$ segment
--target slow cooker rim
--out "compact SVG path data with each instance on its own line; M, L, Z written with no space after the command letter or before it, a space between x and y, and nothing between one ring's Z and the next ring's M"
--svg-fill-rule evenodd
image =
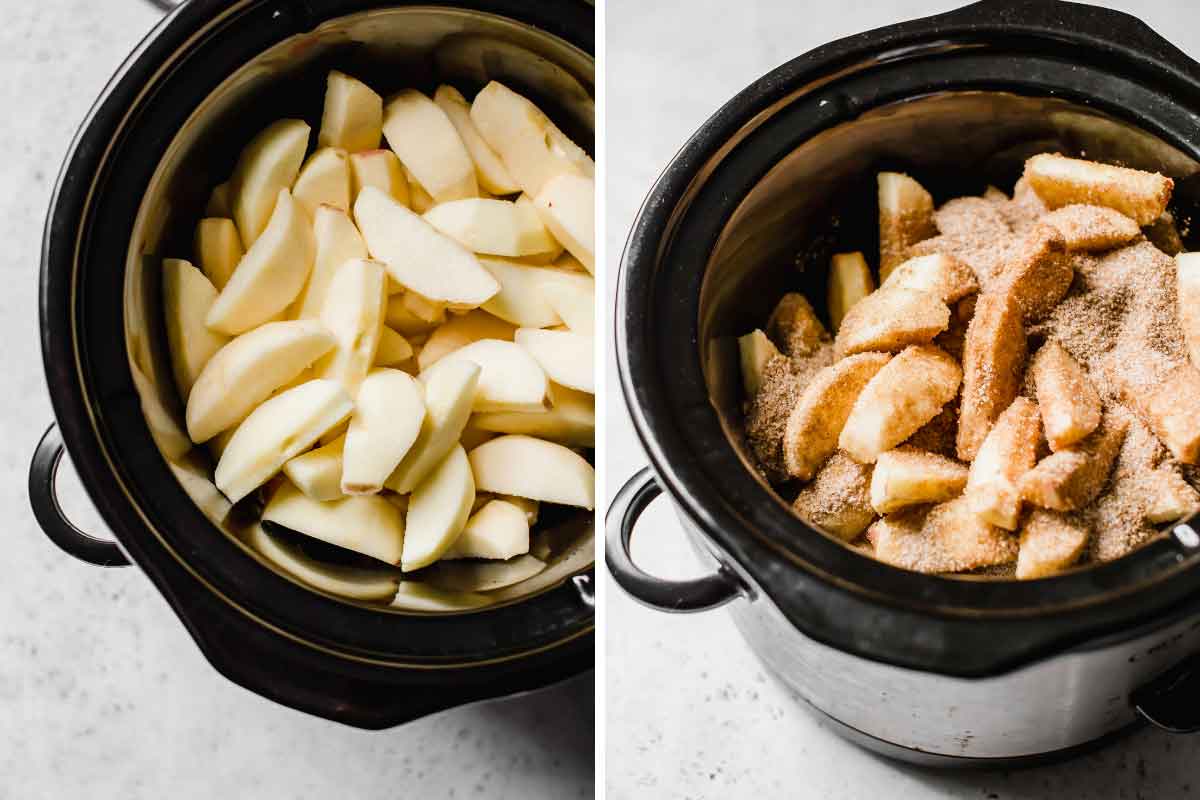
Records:
M268 0L249 0L232 6L209 0L189 3L152 30L111 79L83 122L64 161L48 212L42 254L41 303L43 358L55 413L61 424L65 441L89 494L124 547L157 582L159 577L149 563L154 556L128 531L148 531L169 551L154 525L141 516L141 506L126 492L100 431L95 411L84 399L83 352L73 342L78 304L75 257L85 249L84 237L91 221L83 213L95 207L90 199L112 166L115 138L110 135L116 119L122 124L138 109L132 98L142 99L169 68L179 51L233 13L272 5ZM453 662L438 659L424 662L374 658L342 648L332 648L290 631L280 631L309 646L315 646L341 658L409 669L443 669L484 666L567 645L594 634L594 616L589 614L584 623L552 642L530 642L532 646L504 653L500 657ZM283 37L307 30L326 18L341 17L375 7L418 4L350 1L305 4L303 24ZM469 615L376 614L372 616L423 626L432 632L448 621L473 617L477 627L499 616L486 610ZM573 38L550 33L582 50L591 44L592 28L575 25ZM428 8L485 6L513 11L512 3L435 3L419 3ZM536 601L556 591L578 597L570 578L529 600ZM218 593L227 605L277 629L253 609L239 607L225 592ZM133 508L124 508L114 492L125 493ZM244 559L271 577L286 581L250 559ZM490 12L529 25L520 15ZM327 603L329 599L302 588L303 593ZM563 26L570 28L570 14L559 14ZM188 497L189 510L202 517ZM315 5L321 5L327 17L321 17ZM94 167L89 177L83 170L88 165ZM170 481L175 480L163 466L162 471ZM520 602L495 608L500 612ZM175 554L188 569L194 566Z
M848 69L848 64L885 61L880 54L901 51L910 58L915 51L986 39L989 33L1001 33L1010 42L1014 28L998 23L983 25L969 14L980 9L975 5L943 17L930 18L862 34L818 48L766 74L729 101L698 129L664 170L642 206L626 244L617 292L617 347L622 389L637 433L668 493L703 529L704 535L733 558L740 575L755 583L753 562L760 557L772 564L788 560L792 553L773 551L761 537L727 533L744 523L727 504L709 502L721 489L698 471L680 471L677 448L662 435L668 429L674 437L682 416L678 412L668 421L657 408L647 408L638 396L638 389L663 383L660 360L646 341L632 341L639 333L638 313L630 311L644 298L652 296L658 265L670 252L679 222L698 185L709 176L699 177L716 153L729 151L743 129L765 111L822 82L828 74ZM927 603L916 612L931 619L979 618L996 616ZM1145 74L1169 75L1173 83L1181 78L1180 68L1159 70L1141 65ZM870 600L894 608L906 606L902 599L890 593ZM821 587L845 591L832 576L813 574ZM1073 34L1059 31L1052 37L1059 46ZM1024 3L989 3L988 8L1020 6ZM925 582L931 578L888 568ZM1044 585L1071 579L1070 575L1040 582ZM698 341L691 342L697 363L700 358ZM1188 85L1194 98L1196 87L1194 72ZM699 398L688 398L682 405L695 401L699 411ZM953 579L935 578L945 582L964 583ZM1039 607L1033 611L1040 616L1047 612ZM1034 29L1028 36L1045 35ZM825 538L808 528L814 537Z

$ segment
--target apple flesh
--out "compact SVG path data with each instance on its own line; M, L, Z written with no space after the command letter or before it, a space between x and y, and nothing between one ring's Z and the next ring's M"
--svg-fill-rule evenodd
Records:
M549 406L547 396L548 384L545 372L528 352L514 343L495 339L484 339L464 346L442 357L437 364L464 362L476 363L482 368L473 406L473 411L545 411Z
M383 104L381 97L362 82L339 71L331 71L327 77L322 119L318 135L318 145L322 147L337 147L351 153L378 148L381 140L382 132Z
M421 337L428 334L444 320L427 320L413 311L406 299L409 295L401 289L401 293L391 293L388 299L385 314L385 322L388 327L392 328L405 337Z
M431 612L459 612L483 607L492 603L492 599L483 594L440 589L419 581L404 580L399 585L392 599L391 606L405 610Z
M571 332L530 328L520 328L514 334L514 342L532 355L552 381L572 389L593 394L595 390L593 359L594 342L592 338Z
M351 186L350 167L346 151L333 147L325 147L315 151L304 164L292 188L292 196L311 218L319 206L326 205L345 211L349 210L351 198L350 194Z
M475 497L475 487L470 464L462 447L456 444L436 467L415 487L410 497L406 520L406 533L401 564L404 572L420 569L438 560L460 534L467 521Z
M469 518L462 532L442 558L446 560L473 558L505 560L529 552L529 524L525 512L514 504L501 500L490 500Z
M457 131L475 166L477 180L480 187L491 194L501 196L517 193L521 189L504 166L500 158L482 138L470 117L470 105L457 89L448 85L440 85L435 92L434 101L446 114Z
M534 204L544 224L557 240L586 267L589 272L594 272L594 199L595 187L593 179L573 174L561 174L547 181L542 190L534 199Z
M427 582L445 591L457 591L486 592L495 591L521 582L535 576L545 570L547 565L536 557L527 554L505 561L484 561L476 562L456 561L441 563L430 569L424 578Z
M413 357L413 348L403 336L385 325L381 330L380 338L374 363L375 366L383 367L396 366L405 362Z
M230 335L240 334L266 322L284 311L304 287L315 260L315 240L311 225L306 215L295 202L287 189L281 189L270 222L262 234L249 248L208 313L206 323L211 329Z
M315 372L318 377L338 380L353 397L375 359L383 325L383 315L386 299L386 285L383 267L379 263L361 259L356 259L345 263L337 270L329 284L320 320L336 339L336 348L315 365Z
M250 249L268 225L282 190L292 187L302 164L310 135L310 128L304 121L293 119L282 119L270 125L256 136L241 153L230 182L231 210L245 248Z
M438 204L423 215L424 219L441 232L476 253L515 257L547 251L552 247L547 232L537 219L532 220L513 202L499 199L467 198Z
M435 201L440 202L478 196L474 164L453 124L442 109L422 93L412 89L401 91L389 100L384 110L383 133L390 147Z
M225 182L214 187L207 200L204 212L205 217L216 218L232 218L232 211L231 188L230 182Z
M544 273L553 271L546 268L529 266L493 258L480 257L480 262L498 282L500 289L498 293L483 304L483 309L504 320L520 327L541 328L560 324L562 320L547 301L542 289Z
M531 413L525 412L496 412L476 414L471 417L469 424L471 429L507 434L522 434L577 447L594 447L595 433L595 415L593 395L553 385L550 391L554 403L548 411Z
M362 382L355 399L355 411L346 435L341 486L344 494L375 494L381 490L385 481L409 451L421 430L426 415L424 389L413 377L400 370L379 368L371 371Z
M365 187L354 203L355 218L371 255L385 264L391 277L406 288L429 300L440 301L461 308L472 308L481 305L499 291L499 285L472 253L450 238L439 232L418 215L374 187Z
M344 496L341 487L345 435L336 437L332 442L291 459L282 468L285 476L302 492L311 499L320 502L332 501Z
M404 174L402 166L395 153L389 150L371 150L351 155L350 160L352 179L352 195L355 199L364 187L373 186L405 206L409 206L411 202L409 183Z
M207 363L228 342L228 338L207 328L204 322L207 313L217 296L217 291L201 271L187 261L166 258L163 262L163 307L174 378L181 397L186 402L198 377Z
M405 537L405 525L401 511L381 497L346 497L328 502L313 501L290 483L285 481L278 487L264 508L261 519L311 537L393 565L399 563Z
M217 434L238 424L273 393L295 378L334 346L334 338L319 321L298 320L268 323L229 342L210 359L198 377L188 398L185 416L189 435L196 444L206 442Z
M387 488L400 494L408 494L434 469L458 442L471 412L481 370L477 364L465 361L440 364L421 374L420 381L424 387L426 413L415 443L386 480Z
M595 305L594 282L590 277L556 270L547 270L539 275L538 290L546 302L568 328L574 333L589 337L594 336Z
M314 560L303 553L299 548L283 542L265 531L259 523L250 528L248 540L251 547L279 569L314 588L342 597L366 601L377 601L394 597L400 582L400 576L398 572L382 569L368 569L328 564Z
M338 382L325 380L313 380L271 398L262 404L241 423L230 439L216 467L215 484L235 504L276 474L287 461L308 449L324 434L345 420L353 412L353 402Z
M540 501L593 509L595 496L595 477L593 467L578 454L562 445L523 435L505 435L474 448L469 457L478 490L529 498Z
M201 219L197 226L194 247L199 266L218 292L224 288L244 254L244 252L236 225L231 219L212 217Z
M511 341L516 327L480 309L476 309L465 314L454 316L438 327L432 332L419 353L417 359L420 370L426 370L444 356L473 342L485 339L494 339Z
M326 205L316 207L313 217L313 230L315 246L314 264L308 279L294 306L296 317L301 319L320 318L330 282L336 271L347 261L367 258L367 250L356 227L345 211Z

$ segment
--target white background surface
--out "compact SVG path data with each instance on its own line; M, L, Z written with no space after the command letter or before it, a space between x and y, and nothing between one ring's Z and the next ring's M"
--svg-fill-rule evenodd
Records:
M276 705L227 682L210 667L147 579L133 569L104 570L77 563L54 548L35 527L26 497L26 472L33 446L52 416L41 365L36 308L38 259L42 223L55 176L75 128L109 76L159 16L144 0L0 0L0 243L0 362L5 408L0 417L0 503L8 510L0 572L0 800L143 800L332 798L351 800L404 797L532 800L593 797L593 676L529 697L447 712L390 732L362 732L311 718ZM68 485L65 499L80 526L99 531L101 524L76 485Z
M1178 798L1200 792L1200 739L1146 731L1097 753L1060 766L1018 772L940 773L893 764L865 753L839 739L800 708L764 671L744 646L725 611L671 617L635 605L609 578L607 586L607 798L760 798L791 797L857 800L861 798ZM690 134L727 99L774 66L828 41L875 27L956 7L954 0L883 0L815 3L790 0L609 0L607 7L608 264L613 272L629 227L652 181ZM697 562L662 500L642 519L635 542L635 558L659 574L675 577L698 574ZM1194 56L1200 55L1200 7L1189 0L1101 3L1137 14ZM611 371L608 386L608 496L646 462L625 415L619 389Z

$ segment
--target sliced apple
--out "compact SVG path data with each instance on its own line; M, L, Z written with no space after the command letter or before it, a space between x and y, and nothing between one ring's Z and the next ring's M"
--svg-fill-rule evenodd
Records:
M389 100L384 110L383 133L390 147L434 199L439 202L478 196L474 164L453 123L440 107L419 91L409 89L400 92Z
M385 325L382 329L374 363L375 366L396 366L412 358L414 352L411 346L403 336Z
M310 128L304 121L293 119L282 119L270 125L256 136L241 153L230 182L231 210L244 246L249 249L264 231L273 215L281 190L288 189L293 185L302 164L309 140Z
M349 260L367 258L366 247L355 225L345 212L331 206L318 206L313 217L313 228L315 247L314 264L308 280L295 305L296 318L320 318L330 282L336 270Z
M457 89L448 85L440 85L435 92L434 101L446 114L457 131L474 164L478 183L485 190L494 195L508 195L520 191L520 187L511 176L498 155L482 138L470 116L470 105Z
M328 502L319 502L311 499L286 480L276 490L263 509L262 519L311 537L394 565L399 563L405 539L405 524L402 511L380 497L346 497Z
M338 382L325 380L314 380L271 398L262 404L241 423L229 441L216 467L215 484L232 502L236 503L276 474L287 461L308 449L324 434L346 419L353 410L353 402Z
M494 601L486 595L469 591L460 591L437 588L421 581L403 580L397 589L390 606L404 610L434 612L461 612L487 606Z
M589 276L561 273L556 270L549 270L538 274L538 288L544 300L570 330L580 335L593 336L595 325L595 305L594 282Z
M522 193L514 202L520 217L520 223L527 239L531 242L537 242L537 249L522 258L530 263L541 264L551 264L561 257L565 251L564 246L555 238L544 224L533 200L529 195Z
M204 321L210 307L217 297L217 291L201 271L187 261L166 258L163 262L163 305L171 360L176 385L185 403L205 365L227 343L228 338L207 328Z
M345 211L349 210L351 199L351 180L349 163L346 151L335 147L325 147L315 151L303 165L292 189L293 197L311 218L319 206L326 205Z
M231 191L230 182L225 182L214 187L210 194L204 210L204 216L214 218L232 218Z
M350 162L352 181L352 196L356 198L364 187L374 186L405 206L411 205L411 194L409 184L398 157L391 150L370 150L350 155Z
M344 263L330 281L320 320L336 339L336 348L315 365L317 377L334 379L340 382L353 397L375 359L382 330L386 295L385 275L382 265L368 260L358 259Z
M499 285L472 253L453 240L439 232L418 215L374 187L367 187L358 195L354 207L355 218L371 255L385 264L390 275L406 288L430 300L441 301L457 307L469 308L481 305L499 291Z
M243 420L275 391L296 377L334 346L334 338L322 324L314 319L268 323L229 342L209 360L197 379L187 402L186 419L189 436L197 443L202 443Z
M266 559L280 569L314 588L347 598L368 601L384 600L395 596L400 583L399 572L382 569L368 569L328 564L314 560L306 555L298 548L284 543L264 530L260 524L251 527L248 537L250 545Z
M483 309L500 318L521 327L540 328L560 324L562 320L547 300L541 288L547 283L547 275L559 271L540 267L535 267L494 258L480 257L479 262L493 276L500 286L500 291L482 305Z
M558 175L568 173L592 177L594 173L594 164L584 151L574 143L532 102L498 82L492 81L477 94L471 106L470 116L485 141L497 153L512 176L525 192L534 198L539 194L546 182Z
M490 441L474 449L469 457L478 490L591 509L595 506L595 476L593 467L578 454L562 445L523 435L506 435Z
M476 253L516 257L548 251L552 247L547 232L536 217L531 221L514 202L499 199L467 198L438 204L424 214L423 218L441 232Z
M446 560L473 558L505 560L529 552L529 524L525 512L514 504L501 500L491 500L486 503L469 518L462 532L442 558Z
M415 312L410 301L414 297L420 297L401 290L401 293L393 293L389 295L385 315L385 321L387 325L406 337L418 337L429 334L433 329L445 321L444 305L442 308L440 318L431 320Z
M426 412L417 438L408 451L386 480L386 488L401 494L408 494L434 469L458 442L469 418L477 389L481 370L480 365L467 361L441 363L422 373L420 381L423 386Z
M285 310L303 289L315 260L315 239L311 225L306 215L298 206L287 189L281 189L269 224L249 248L210 310L205 322L209 327L226 334L235 335L249 330L271 319Z
M327 77L323 111L318 137L318 145L341 148L351 153L378 148L382 134L383 103L380 96L359 80L336 70L330 72Z
M423 387L411 376L400 370L378 368L371 371L361 383L355 399L355 412L347 432L343 458L342 491L347 494L374 494L381 490L385 481L412 446L421 430L426 413Z
M426 370L446 355L473 342L485 339L495 339L511 341L516 329L513 325L492 315L484 310L476 309L465 314L453 316L431 333L418 354L417 359L420 370Z
M545 226L559 242L586 267L589 272L594 272L594 201L595 187L593 179L573 174L561 174L547 181L541 191L534 199L534 204Z
M244 251L236 225L231 218L203 218L197 225L194 248L199 267L218 291L223 289L244 255Z
M514 342L525 349L534 357L550 379L566 387L593 394L595 390L594 371L593 338L565 331L544 330L533 328L519 328L514 335Z
M524 349L512 342L493 339L484 339L464 346L442 357L438 363L466 361L477 364L482 368L473 408L475 412L498 411L543 411L549 408L547 376L535 359Z
M472 429L509 434L522 434L557 442L569 446L594 447L595 433L595 408L593 395L555 385L551 387L552 406L549 410L540 412L495 412L475 414L471 419L468 431ZM463 441L465 447L467 440L464 433Z
M409 170L405 168L404 173L409 189L410 195L409 206L416 214L423 214L433 207L437 203L434 199Z
M310 499L321 502L335 500L344 496L341 487L345 435L336 437L332 442L291 459L283 467L283 472L294 485Z
M475 497L475 484L470 463L462 446L456 445L413 490L408 506L402 568L407 572L427 566L438 560L460 534L466 523Z
M465 592L493 592L519 583L537 575L547 568L546 563L532 555L525 554L506 561L444 561L431 568L424 576L425 581L446 591Z

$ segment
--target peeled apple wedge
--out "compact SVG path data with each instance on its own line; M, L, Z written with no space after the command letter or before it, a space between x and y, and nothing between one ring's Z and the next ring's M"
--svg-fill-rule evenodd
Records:
M353 401L336 381L314 380L272 397L261 405L244 420L230 439L216 467L215 484L235 504L273 476L289 460L309 448L324 434L346 419L354 409Z
M206 324L214 330L231 335L242 333L266 322L285 310L302 290L314 263L316 246L311 224L287 189L281 189L270 222L250 247L208 313Z
M586 336L594 336L595 303L594 282L590 277L579 275L562 274L546 278L539 277L538 288L544 300L570 330L575 333Z
M379 368L371 371L361 383L355 399L355 412L347 432L344 450L341 489L346 494L373 494L382 490L384 482L400 462L416 440L426 414L423 388L413 377L399 370Z
M830 266L827 300L832 330L836 333L847 312L860 300L873 292L876 287L866 260L861 252L834 254Z
M354 216L371 255L385 264L390 275L407 289L429 299L467 308L480 306L499 291L499 284L479 263L473 254L453 240L439 232L423 219L395 200L374 187L365 187L355 201Z
M262 519L306 535L393 565L399 563L405 537L405 525L401 511L382 497L347 497L329 502L319 502L309 498L293 485L284 481L267 502L262 514Z
M280 569L315 588L343 597L365 601L380 600L394 597L400 582L400 575L393 571L364 569L323 563L310 558L297 548L285 543L263 530L262 525L253 525L248 536L250 545L265 558Z
M520 264L495 258L480 257L479 262L498 282L500 290L482 306L485 311L517 326L533 328L548 327L559 324L563 321L548 301L542 288L553 279L557 270ZM562 275L566 279L572 276Z
M500 158L484 140L470 117L470 105L456 88L448 85L440 85L435 92L434 101L446 114L457 131L475 166L477 181L484 190L495 195L508 195L520 191L520 187L505 168Z
M208 362L227 342L228 338L207 328L204 321L209 308L217 296L217 292L201 271L187 261L175 259L163 259L163 306L174 378L182 398L186 401L195 382Z
M410 197L408 205L416 214L423 214L437 204L434 198L430 195L409 170L404 169L404 173L409 189Z
M371 150L352 154L350 160L352 183L352 196L356 198L365 186L374 186L404 205L409 206L411 202L409 183L398 157L391 150Z
M505 560L529 552L529 523L524 511L511 503L501 500L490 500L469 518L462 532L451 547L443 554L442 559L476 558Z
M589 272L594 272L594 202L595 186L592 178L566 173L549 179L534 199L535 206L545 226L559 242L587 268Z
M386 295L386 285L383 267L376 262L360 259L345 263L339 268L330 282L320 317L321 323L335 336L336 348L315 365L316 376L338 380L353 395L375 360L382 329Z
M229 181L215 186L211 192L204 211L205 217L222 218L228 218L232 216L231 194L231 187Z
M457 444L414 489L410 497L406 520L406 535L403 548L402 569L407 572L427 566L438 560L460 534L468 519L475 495L475 484L470 463L462 447Z
M418 435L411 447L386 480L386 487L400 494L408 494L434 469L458 442L470 416L481 371L480 365L467 361L438 364L421 374L420 381L424 388L425 413Z
M390 605L404 610L438 612L459 612L487 606L493 602L488 596L476 592L441 589L420 581L404 580L399 584Z
M569 446L594 447L595 435L595 412L593 395L554 385L551 390L553 405L549 410L540 412L495 412L475 414L470 421L470 426L478 430L509 434L522 434L561 443Z
M468 457L478 490L592 509L595 497L595 477L593 468L585 459L562 445L527 436L507 435L492 440L474 449Z
M535 241L537 249L522 257L531 263L550 264L560 257L564 252L564 246L554 238L543 222L533 200L529 195L523 193L513 202L521 219L522 228L533 247Z
M590 337L565 331L556 331L522 327L515 332L514 341L532 355L551 380L566 387L594 394L593 341Z
M426 370L444 356L473 342L485 339L495 339L511 341L516 329L513 325L492 315L484 310L477 309L464 314L454 316L438 327L431 333L417 357L420 370Z
M395 366L409 360L413 355L413 349L406 339L400 334L385 325L381 330L380 339L374 363L375 366Z
M204 218L198 223L195 236L195 252L200 268L218 291L224 288L244 254L239 233L233 220L226 218Z
M378 148L382 134L383 105L381 97L362 82L339 71L330 71L327 77L323 113L318 136L318 145L322 147L339 147L351 153Z
M250 249L267 226L272 216L281 191L292 187L304 160L311 128L301 120L283 119L270 125L256 136L241 153L230 182L231 210L245 247Z
M497 411L543 411L550 406L547 401L548 384L547 376L534 358L526 350L512 342L490 339L484 339L464 346L443 357L438 363L470 362L480 365L481 371L473 408L476 412Z
M419 337L427 334L445 320L431 321L423 318L412 310L406 300L410 295L402 290L398 293L391 293L388 299L385 314L385 322L388 327L392 328L405 337ZM394 282L389 278L388 287L390 291L394 286Z
M546 570L546 563L531 555L525 554L506 561L455 561L439 563L426 573L425 581L446 591L471 592L492 592L524 581Z
M438 230L476 253L515 257L544 252L551 248L545 229L536 218L531 222L514 202L500 199L468 198L438 204L423 215L425 220Z
M479 92L472 103L470 117L485 141L497 153L512 176L525 192L535 198L548 180L560 174L567 173L593 177L594 165L586 153L561 132L547 116L530 101L496 81L492 81Z
M437 203L478 196L474 164L456 129L444 111L430 99L417 90L403 90L388 101L384 110L383 131L389 146Z
M342 435L325 445L291 459L283 467L283 472L294 485L310 499L322 502L335 500L344 496L341 487L341 481L345 436Z
M275 391L299 375L311 364L334 347L334 338L322 324L314 319L268 323L232 340L213 356L198 377L188 398L185 416L189 435L195 443L202 443L243 420Z
M325 147L314 152L303 165L292 189L293 197L311 218L319 206L326 205L345 211L349 210L351 198L351 186L350 167L346 151L333 147Z
M330 281L337 269L350 260L367 258L367 250L356 227L345 211L324 204L316 209L313 216L313 230L315 245L314 264L306 284L296 302L296 317L302 319L320 317Z
M764 370L771 358L779 355L778 349L762 330L756 329L750 333L738 338L740 365L744 392L747 398L755 398L762 383Z

